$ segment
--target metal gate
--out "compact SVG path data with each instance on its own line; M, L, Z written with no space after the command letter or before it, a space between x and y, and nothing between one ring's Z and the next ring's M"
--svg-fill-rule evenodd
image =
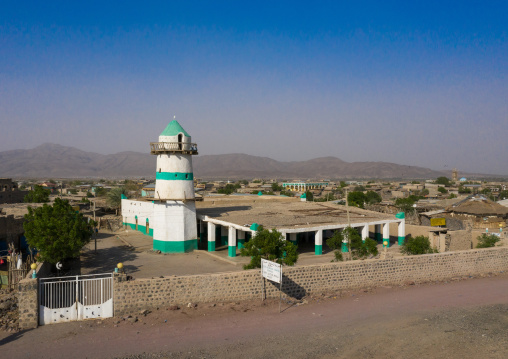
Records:
M107 318L113 316L113 274L96 274L94 275L85 275L65 277L45 278L39 280L39 324L41 325L96 318Z

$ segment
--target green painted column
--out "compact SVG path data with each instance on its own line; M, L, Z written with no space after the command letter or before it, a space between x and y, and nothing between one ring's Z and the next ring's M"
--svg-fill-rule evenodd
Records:
M236 257L236 246L228 246L228 256L231 257Z
M341 251L343 253L347 253L348 251L348 243L346 242L342 242Z
M401 222L398 223L398 245L400 246L404 245L405 239L405 214L404 212L400 212L396 214L396 218L401 219Z
M322 255L323 239L323 231L321 230L317 230L319 231L315 231L314 235L315 247L315 255Z
M214 223L208 222L207 225L207 231L208 251L211 252L215 251L216 243L216 227Z
M237 245L236 236L236 228L232 227L228 227L228 256L231 257L236 257L236 249Z

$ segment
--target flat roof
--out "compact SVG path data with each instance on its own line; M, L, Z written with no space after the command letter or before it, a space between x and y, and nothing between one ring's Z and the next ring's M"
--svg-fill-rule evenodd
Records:
M268 197L261 196L257 197L225 196L221 197L205 197L202 202L196 202L197 216L204 220L206 215L209 219L222 221L244 227L256 223L266 228L287 229L294 229L332 226L343 227L348 223L346 206L324 202L301 202L299 198L279 197L272 196ZM351 225L386 221L401 222L393 215L365 210L354 207L349 207Z

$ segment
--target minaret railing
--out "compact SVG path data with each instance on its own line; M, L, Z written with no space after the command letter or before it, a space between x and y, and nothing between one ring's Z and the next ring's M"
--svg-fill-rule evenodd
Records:
M198 154L197 143L181 142L151 142L150 144L151 154L172 153L178 153L196 155Z

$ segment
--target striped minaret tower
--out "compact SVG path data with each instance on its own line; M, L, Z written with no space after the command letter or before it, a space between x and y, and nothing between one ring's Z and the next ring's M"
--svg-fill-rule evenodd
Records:
M159 136L159 142L151 143L151 154L157 155L156 180L154 198L154 216L153 249L166 253L178 253L191 251L197 248L197 231L192 159L192 155L197 155L197 145L191 142L191 137L176 120L172 120Z

